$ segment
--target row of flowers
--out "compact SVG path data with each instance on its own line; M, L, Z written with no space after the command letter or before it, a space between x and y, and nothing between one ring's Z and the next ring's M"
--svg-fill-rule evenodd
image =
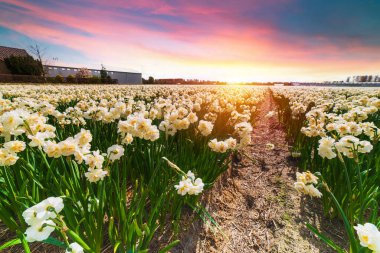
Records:
M270 89L280 109L276 113L288 130L288 135L292 143L293 153L298 153L300 158L300 167L309 171L302 173L297 173L297 181L294 187L300 192L315 197L322 198L324 213L331 218L337 217L342 220L347 234L350 252L361 252L366 248L375 252L380 252L380 233L378 229L380 218L378 214L378 204L380 200L379 182L380 160L378 154L380 150L379 140L380 132L380 89L358 88L324 88L308 89L300 87L287 89L277 88ZM308 227L330 246L339 252L344 252L345 245L339 246L324 236L308 223ZM357 237L353 236L356 229Z
M209 214L202 214L199 199L202 192L210 187L227 168L231 154L251 143L252 122L257 104L264 98L265 90L245 87L231 89L210 87L185 88L181 87L109 86L72 86L68 87L62 86L2 86L0 102L0 187L5 190L0 191L0 219L18 238L3 245L0 249L19 243L29 252L29 243L36 241L52 244L66 248L67 252L101 252L105 246L102 242L109 241L115 252L143 252L149 249L151 241L155 238L159 227L170 227L175 239L178 232L183 206L190 206L202 217L210 217ZM161 252L168 251L180 241L173 239Z

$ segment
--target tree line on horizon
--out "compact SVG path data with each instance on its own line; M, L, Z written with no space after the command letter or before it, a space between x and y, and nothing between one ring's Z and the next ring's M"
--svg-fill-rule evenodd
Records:
M192 79L175 78L157 79L151 76L149 76L148 79L146 79L142 78L143 85L144 84L188 84L215 84L220 85L227 84L227 82L213 81L208 80Z

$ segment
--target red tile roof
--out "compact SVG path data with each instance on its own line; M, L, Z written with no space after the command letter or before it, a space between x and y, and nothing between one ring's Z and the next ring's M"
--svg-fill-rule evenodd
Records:
M0 46L0 60L4 60L4 59L9 57L13 55L14 56L27 56L28 54L25 49L12 48L10 47Z

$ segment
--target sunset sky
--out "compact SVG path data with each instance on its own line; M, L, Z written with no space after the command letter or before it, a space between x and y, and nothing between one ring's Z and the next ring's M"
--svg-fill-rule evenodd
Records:
M46 47L46 55L50 64L80 67L99 68L102 63L110 70L134 70L143 73L143 77L167 78L176 77L228 81L309 81L342 80L351 75L368 74L380 74L380 0L190 0L134 0L82 1L74 0L56 1L36 0L32 1L0 0L0 45L25 48L36 42Z

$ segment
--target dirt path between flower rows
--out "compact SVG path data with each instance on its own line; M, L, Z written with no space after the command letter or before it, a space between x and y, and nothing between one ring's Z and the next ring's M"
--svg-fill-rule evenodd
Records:
M243 152L257 161L255 163L243 156L241 160L232 164L229 174L224 176L204 198L204 203L208 211L220 226L221 232L213 232L201 221L196 222L182 235L181 245L171 252L197 253L212 252L230 253L243 252L298 252L333 252L313 235L305 226L305 221L322 228L339 241L344 241L340 225L325 218L321 213L322 206L320 202L301 197L292 187L297 169L296 164L289 151L284 130L278 121L276 117L270 118L265 117L268 112L277 108L269 93L259 108L259 112L255 124L252 138L254 143ZM269 143L274 144L274 149L269 149L265 146Z

